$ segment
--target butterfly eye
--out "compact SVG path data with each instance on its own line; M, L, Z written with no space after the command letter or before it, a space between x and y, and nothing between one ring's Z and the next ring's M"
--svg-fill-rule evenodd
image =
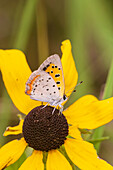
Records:
M64 102L67 98L66 95L63 95Z

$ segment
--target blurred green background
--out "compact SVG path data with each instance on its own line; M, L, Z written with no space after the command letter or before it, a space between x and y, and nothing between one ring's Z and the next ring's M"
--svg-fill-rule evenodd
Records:
M62 41L66 39L70 39L72 44L72 48L73 54L76 64L77 69L79 74L79 81L84 81L84 83L76 88L77 92L73 94L70 98L68 105L72 103L80 97L86 94L92 94L102 100L105 83L113 56L113 0L105 0L64 0L60 1L56 0L5 0L4 1L0 0L0 48L5 49L10 49L14 48L22 50L26 54L28 62L32 70L36 70L41 63L51 54L57 53L61 56L60 46ZM0 74L0 143L1 146L8 141L15 138L10 136L4 138L2 135L6 127L10 125L14 126L18 124L18 119L17 115L19 112L15 107L8 96L3 84L2 79ZM113 127L113 122L107 124L104 130L104 136L110 136L110 139L102 142L99 153L100 157L104 159L113 165L113 135L112 131ZM112 96L112 87L110 96L108 97Z

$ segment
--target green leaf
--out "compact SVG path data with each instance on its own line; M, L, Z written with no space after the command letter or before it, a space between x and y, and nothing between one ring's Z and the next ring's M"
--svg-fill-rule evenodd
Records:
M107 137L103 137L96 139L91 139L87 141L94 144L95 144L99 143L105 140L108 140L109 138L109 136L105 136Z
M26 159L27 157L25 151L20 158L13 164L6 168L6 170L15 170L19 169L19 168Z

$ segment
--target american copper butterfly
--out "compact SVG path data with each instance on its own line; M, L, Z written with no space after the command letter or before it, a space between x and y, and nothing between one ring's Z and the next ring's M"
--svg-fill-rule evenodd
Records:
M52 106L56 106L55 107L59 106L63 111L63 106L61 105L63 102L67 100L67 96L65 94L65 86L64 79L63 70L60 58L57 54L54 54L49 57L42 63L38 69L39 70L34 71L30 76L27 82L26 81L26 86L25 93L31 97L29 98L36 100L44 102L46 102Z

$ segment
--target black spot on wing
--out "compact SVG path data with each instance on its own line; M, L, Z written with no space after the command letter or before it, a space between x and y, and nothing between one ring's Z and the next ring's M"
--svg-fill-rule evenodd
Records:
M45 70L51 65L50 64L46 65L43 69L43 71L47 71Z
M56 84L60 84L60 81L57 81Z
M33 92L34 93L36 89L34 87Z
M55 74L55 77L60 77L60 74Z
M46 67L48 68L50 65L49 63Z
M47 68L45 67L44 66L43 71L46 71Z

